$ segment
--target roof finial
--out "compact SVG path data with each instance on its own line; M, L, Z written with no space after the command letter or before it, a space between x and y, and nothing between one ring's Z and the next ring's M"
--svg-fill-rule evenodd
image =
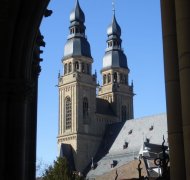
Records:
M115 4L114 0L112 0L112 9L114 16L115 14Z

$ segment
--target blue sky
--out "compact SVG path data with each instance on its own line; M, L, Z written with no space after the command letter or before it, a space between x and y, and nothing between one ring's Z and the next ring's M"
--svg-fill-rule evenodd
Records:
M160 7L160 0L115 0L116 18L122 30L122 46L128 59L128 65L130 69L129 80L134 82L134 90L135 94L134 101L134 112L135 118L161 113L166 111L165 98L164 76L163 61L162 38L161 24ZM53 10L52 16L44 19L41 25L41 31L45 38L46 46L42 55L43 61L41 64L42 70L39 79L38 110L37 154L37 159L41 159L44 163L50 163L56 158L57 152L57 140L56 140L58 129L58 88L56 87L58 80L58 71L62 73L63 69L61 61L65 42L69 33L69 16L71 11L75 4L75 0L53 0L49 5L49 9ZM97 69L98 80L101 84L101 79L100 70L102 66L102 60L106 46L106 41L107 37L106 30L112 19L112 0L98 0L94 1L90 0L79 0L80 4L85 14L86 20L86 34L91 47L91 52L94 60L93 67L93 72Z

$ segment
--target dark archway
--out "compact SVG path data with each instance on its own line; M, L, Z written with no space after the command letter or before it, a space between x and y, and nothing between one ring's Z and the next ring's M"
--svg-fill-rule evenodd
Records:
M35 180L36 143L36 133L37 111L37 98L38 76L40 72L40 66L39 64L41 60L39 56L40 52L39 47L45 45L42 37L39 32L39 26L45 13L48 15L46 8L50 0L15 0L13 1L9 0L0 2L1 11L0 12L0 30L1 58L0 65L1 69L0 74L0 82L1 86L0 91L0 139L1 146L0 161L0 179L7 180L11 179L26 180Z

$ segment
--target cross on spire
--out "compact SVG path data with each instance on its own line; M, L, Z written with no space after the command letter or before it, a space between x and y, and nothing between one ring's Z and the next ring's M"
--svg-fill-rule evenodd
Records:
M115 4L114 0L112 0L112 9L114 15L115 13Z

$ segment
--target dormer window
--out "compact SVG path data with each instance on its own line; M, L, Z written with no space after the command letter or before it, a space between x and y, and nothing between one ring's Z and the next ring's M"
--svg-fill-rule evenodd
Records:
M152 125L149 129L151 132L153 130L154 126Z
M111 168L113 168L117 165L118 161L117 160L113 160L111 163Z
M123 149L127 149L128 147L128 142L125 141L123 147Z
M131 129L128 133L129 135L132 134L133 130Z

